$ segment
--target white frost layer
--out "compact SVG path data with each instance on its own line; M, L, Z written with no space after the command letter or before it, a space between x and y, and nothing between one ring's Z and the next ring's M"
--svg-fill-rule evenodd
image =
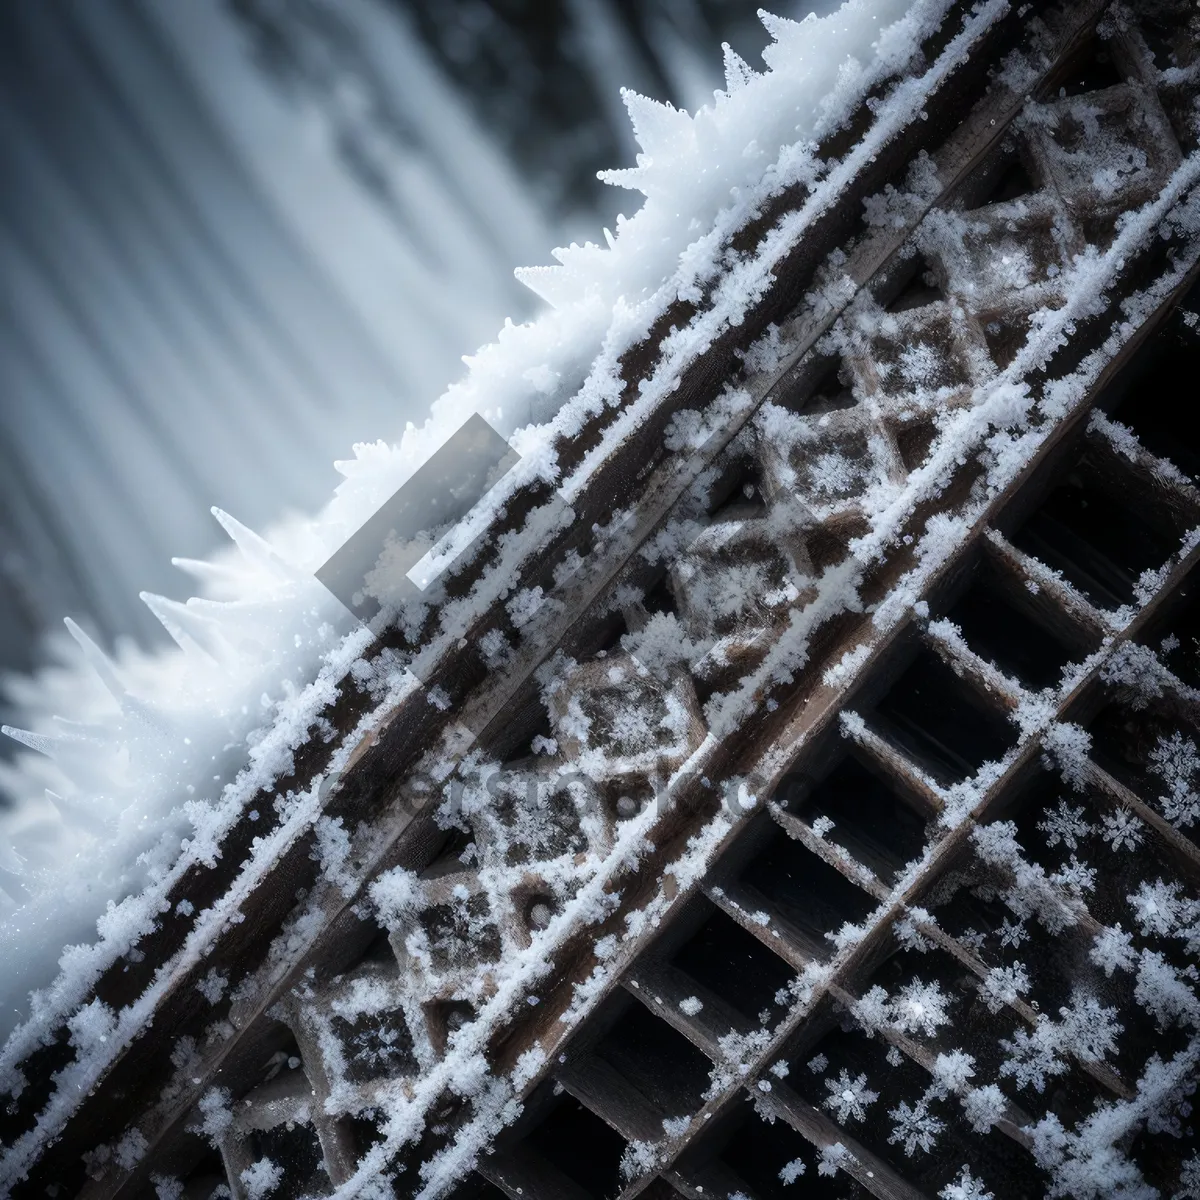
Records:
M912 37L901 0L850 0L831 16L794 22L763 16L774 43L763 53L770 72L758 74L730 53L727 89L693 117L632 93L624 94L641 150L636 168L610 173L608 181L644 192L645 202L607 241L555 251L559 266L525 270L521 278L554 308L524 326L506 324L498 339L467 360L468 373L435 402L424 426L408 428L398 444L356 444L353 459L338 465L346 479L319 517L273 529L270 547L228 519L223 520L242 553L182 566L201 581L202 596L183 606L153 598L148 601L183 649L154 657L122 645L110 664L91 646L81 656L64 636L61 664L8 686L34 735L21 738L34 752L0 768L0 786L17 804L0 815L0 957L8 967L0 984L0 1031L36 1016L6 1047L4 1063L10 1067L54 1021L71 1012L105 964L118 958L158 916L157 902L128 900L178 866L181 844L202 862L217 835L272 778L287 771L293 751L364 644L310 575L473 411L513 438L525 456L546 458L552 432L576 425L612 385L615 359L677 298L691 298L718 271L722 237L745 221L772 189L788 185L810 160L814 131L832 127L861 91L861 64L894 56ZM29 1008L25 993L55 976L59 978ZM91 940L96 927L103 944L59 950L67 942Z

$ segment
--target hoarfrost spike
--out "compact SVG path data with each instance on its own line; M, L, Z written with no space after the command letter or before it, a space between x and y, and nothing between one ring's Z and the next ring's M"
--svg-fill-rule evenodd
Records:
M597 179L606 185L624 188L633 191L638 191L648 196L647 183L645 172L639 167L604 170L597 172Z
M539 265L527 267L519 267L514 270L514 275L517 280L554 309L560 309L577 297L577 286L562 266Z
M154 593L144 591L139 593L139 597L181 649L187 652L198 652L215 661L216 657L206 644L215 632L210 621L191 610L186 605Z
M122 698L121 705L123 715L139 723L144 731L159 735L163 735L171 731L171 723L158 708L132 695L127 694ZM125 726L125 731L129 732L129 727Z
M213 506L211 512L248 562L256 566L269 570L274 574L286 577L292 577L294 573L265 540L219 507Z
M224 565L185 557L171 557L171 564L201 582L212 584L229 584L238 578L237 574Z
M197 630L207 631L207 639L213 643L213 652L221 658L226 647L240 651L265 648L262 638L258 635L264 606L254 601L224 601L193 597L185 607L189 615L195 619Z
M93 814L85 804L78 804L68 800L49 789L45 789L45 797L63 819L65 823L74 823L88 833L101 834L108 832L109 827L107 823Z
M74 814L61 796L50 789L46 788L44 794L46 799L64 821L69 818L74 819Z
M621 95L629 114L636 140L644 152L652 158L660 157L682 138L692 134L692 119L686 111L644 96L630 89L622 89Z
M15 875L23 874L23 863L11 842L0 842L0 870Z
M31 899L30 894L20 882L18 877L0 868L0 890L14 902L18 905L22 905Z
M55 714L51 718L56 725L64 730L64 735L54 737L60 744L66 742L88 743L96 745L103 745L112 741L114 731L112 726L99 723L81 722Z
M115 666L104 652L78 624L69 617L63 619L72 637L80 647L88 664L94 669L106 688L118 703L123 704L126 698L126 691L119 679Z
M801 23L792 19L775 15L763 9L759 9L757 14L760 21L774 42L781 42L791 37L801 28Z
M124 716L134 719L149 728L161 733L166 728L163 719L151 705L129 694L120 681L115 666L99 646L72 620L68 617L65 622L69 631L82 650L86 660L94 669L106 688L117 702Z
M61 745L60 739L50 736L3 724L0 728L0 732L24 746L42 754L52 759L56 758Z
M724 56L724 68L727 94L731 95L745 86L756 73L744 59L727 43L723 43L722 48Z

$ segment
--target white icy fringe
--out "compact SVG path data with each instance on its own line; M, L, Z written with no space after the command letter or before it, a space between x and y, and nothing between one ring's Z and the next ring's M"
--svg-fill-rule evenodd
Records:
M496 341L468 360L469 373L436 401L424 427L409 426L398 444L356 444L354 459L337 465L346 479L319 517L273 530L270 546L224 514L217 514L239 550L208 563L178 563L200 581L202 595L184 605L155 596L144 599L182 648L177 653L148 655L122 645L111 662L77 629L60 643L61 664L8 685L28 730L14 735L34 752L0 768L0 785L16 806L0 814L0 959L7 964L0 987L0 1031L32 1016L6 1048L3 1065L19 1060L49 1024L78 1004L91 982L158 918L158 901L133 899L147 884L159 896L183 859L212 862L216 841L253 796L290 768L291 755L366 644L310 574L474 411L511 437L529 464L556 476L548 444L615 396L617 359L676 297L691 297L719 271L722 242L771 193L811 169L812 132L831 127L862 92L864 77L906 61L919 30L900 0L849 0L836 14L797 23L763 15L774 42L763 54L770 71L760 75L727 54L728 88L694 116L625 92L641 153L636 168L610 173L610 181L646 194L635 217L619 220L607 246L577 245L554 252L560 266L522 271L523 278L554 310L521 327L507 323ZM381 688L412 686L412 677L379 681ZM926 24L945 6L917 6ZM102 936L97 946L62 946L92 940L95 927ZM27 1001L27 991L54 978L58 979Z

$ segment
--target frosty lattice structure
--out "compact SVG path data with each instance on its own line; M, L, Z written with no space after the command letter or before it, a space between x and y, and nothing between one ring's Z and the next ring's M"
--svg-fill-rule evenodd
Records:
M50 997L38 1026L10 1040L1 1180L16 1195L290 1195L727 1198L836 1197L1196 1197L1200 1172L1190 1101L1200 1066L1200 750L1196 749L1200 462L1171 366L1197 359L1191 290L1200 271L1199 32L1192 7L1162 3L1134 11L1087 2L1060 7L918 6L898 34L912 43L852 83L785 186L766 189L703 274L622 357L607 393L557 431L554 473L515 484L438 610L415 614L347 673L283 778L198 861L167 881L156 925L83 996ZM388 681L417 659L424 684Z

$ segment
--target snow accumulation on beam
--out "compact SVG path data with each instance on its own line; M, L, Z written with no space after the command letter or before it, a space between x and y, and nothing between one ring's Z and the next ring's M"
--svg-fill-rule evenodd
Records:
M1200 220L1195 18L1166 3L1138 18L1120 6L849 2L828 18L767 22L766 74L727 52L727 89L694 116L627 94L641 156L607 178L646 197L605 246L572 247L524 277L553 310L500 336L397 447L360 447L326 513L262 540L222 513L238 557L186 567L206 580L205 600L146 599L181 648L172 660L106 656L72 625L94 683L67 664L28 690L26 708L72 713L12 734L37 753L7 782L24 795L0 843L8 1010L36 987L0 1058L6 1105L0 1189L121 1194L511 1196L770 1196L798 1180L827 1195L1189 1197L1200 1187L1188 1101L1199 1061L1196 690L1181 660L1177 595L1200 561L1200 494L1163 427L1120 390L1198 271ZM410 604L378 638L344 616L310 574L474 411L505 433L521 459L464 521L479 537L434 603Z
M633 218L619 218L611 246L575 245L555 252L560 264L519 273L554 309L533 322L507 328L469 361L469 374L434 403L430 421L407 430L398 445L356 445L354 460L337 464L347 480L317 520L282 528L269 546L227 514L215 513L241 554L209 563L178 563L205 585L205 596L183 605L154 595L143 598L180 646L179 655L147 657L130 648L112 665L75 625L70 629L92 674L70 661L17 688L17 699L38 721L40 732L10 731L12 736L50 761L23 760L4 783L22 802L0 816L5 828L3 957L20 968L5 977L5 1024L28 990L48 980L52 947L86 935L100 915L101 945L89 953L75 953L51 991L34 1000L33 1023L60 1016L159 915L151 896L185 866L184 858L201 863L248 801L290 771L291 757L367 645L363 631L340 625L340 608L315 582L311 573L474 411L511 436L530 472L557 483L553 444L620 390L619 363L667 307L717 272L729 237L766 199L814 171L812 139L910 55L919 26L896 4L849 3L834 17L801 24L770 18L769 74L759 76L730 54L730 89L694 118L634 93L625 94L642 154L637 168L612 173L612 182L645 192L646 200ZM382 710L413 681L399 664L370 667ZM716 320L729 321L748 297L732 297ZM146 902L121 903L147 883ZM101 915L111 902L121 916Z
M629 91L624 94L641 150L638 167L609 173L612 183L643 192L645 201L601 246L588 243L554 251L559 266L526 268L518 274L552 309L531 323L507 326L468 362L468 374L432 404L432 416L420 429L410 425L398 443L359 444L338 468L347 479L318 518L280 527L269 546L227 514L215 513L239 552L208 562L177 562L205 587L202 595L183 604L150 594L142 598L181 648L179 654L150 656L126 646L114 664L72 624L83 662L64 644L62 665L9 685L34 730L7 731L42 759L23 758L1 778L18 806L0 813L0 953L18 968L3 979L0 1030L24 1012L35 1023L67 1010L97 975L157 918L157 908L120 902L180 870L180 850L199 863L251 798L289 774L292 756L367 643L312 574L474 411L512 439L532 477L560 482L553 445L621 392L620 361L676 299L694 294L719 271L729 238L770 197L813 174L813 141L911 52L914 35L903 4L861 1L826 19L799 24L769 17L768 74L756 74L729 50L729 89L694 117ZM105 952L72 955L73 966L29 1008L26 992L49 982L61 945L91 936L98 916ZM370 668L379 695L412 685L399 665ZM748 296L731 296L716 320L731 321ZM121 917L102 916L109 904L121 906Z

